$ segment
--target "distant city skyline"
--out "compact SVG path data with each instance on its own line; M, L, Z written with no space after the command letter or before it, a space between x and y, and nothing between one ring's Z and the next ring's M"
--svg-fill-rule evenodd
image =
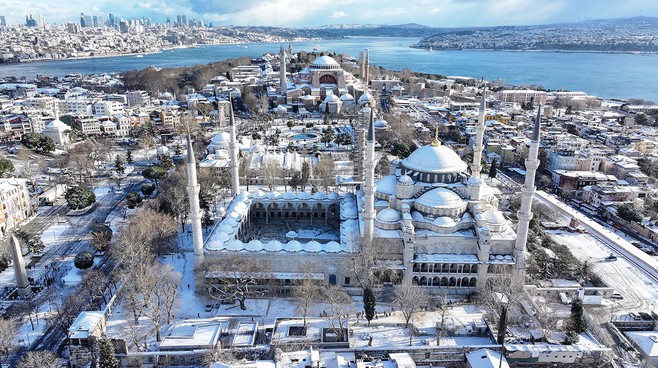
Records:
M137 3L123 3L106 0L87 2L80 0L70 0L66 5L42 0L36 1L7 0L4 4L0 15L5 17L7 24L24 24L26 16L32 15L36 19L43 15L48 24L79 22L80 13L102 16L106 21L109 13L128 19L147 17L158 23L164 23L168 17L173 23L177 16L183 14L189 19L196 19L220 25L254 25L296 27L318 26L333 24L394 24L417 23L433 27L453 27L539 24L581 21L595 19L640 16L658 16L658 3L654 0L628 0L621 3L617 0L556 0L552 1L536 0L408 0L402 3L398 0L341 0L313 2L300 2L292 0L272 0L267 2L252 0L233 1L219 0L147 0Z

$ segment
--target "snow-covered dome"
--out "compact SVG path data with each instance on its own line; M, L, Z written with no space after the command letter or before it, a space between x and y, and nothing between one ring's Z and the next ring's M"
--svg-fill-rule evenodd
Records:
M157 154L160 156L168 154L169 150L169 148L165 146L160 146L157 150Z
M472 186L478 186L482 184L483 182L481 178L477 175L472 175L467 181L467 185Z
M297 252L302 250L302 245L299 241L295 240L291 240L284 246L284 250L290 252Z
M313 61L310 66L310 69L316 69L325 70L329 69L332 70L341 69L340 65L336 60L329 56L320 56Z
M337 96L333 94L327 94L325 99L324 102L327 103L338 103L340 100L341 99Z
M304 247L304 250L308 252L318 252L322 251L322 246L319 242L312 240L313 241L309 241Z
M380 119L375 120L374 125L375 129L384 129L388 128L388 124L385 120L380 118Z
M359 103L360 105L373 103L374 102L374 98L370 93L366 92L359 98Z
M452 218L443 216L444 217L439 217L435 219L432 223L432 225L439 227L446 228L450 228L455 226L456 224L454 220Z
M496 225L503 225L507 223L507 221L501 211L491 210L490 211L486 211L483 215L487 224Z
M283 246L281 242L277 240L271 240L271 241L267 243L264 247L264 249L268 251L277 252L283 249Z
M355 100L353 96L351 94L347 93L344 94L340 96L340 100L346 102L350 101L354 101Z
M325 244L324 249L327 252L333 253L338 252L340 252L342 249L341 245L335 241L330 241L329 243Z
M378 181L376 183L376 191L380 193L391 195L395 195L395 191L396 177L393 175L388 175L383 177Z
M63 122L61 120L55 119L57 120L53 120L46 125L45 127L49 130L56 130L60 131L71 130L71 128Z
M275 108L275 112L278 113L286 113L287 111L287 110L284 106L280 105L279 105Z
M398 178L398 183L401 185L408 186L412 186L414 183L413 179L409 176L407 175L403 175Z
M391 208L385 208L378 213L376 217L378 221L391 223L399 221L401 217L400 213L398 211Z
M427 207L440 208L458 208L464 205L465 203L458 194L448 189L442 188L436 188L427 192L422 195L416 200L416 204L419 204Z
M247 250L254 251L258 251L263 249L263 245L261 241L260 240L254 239L247 243L245 247Z
M467 164L450 148L442 145L437 142L436 144L427 145L417 149L408 157L402 161L402 166L410 170L427 173L445 174L446 173L459 173L467 171Z
M229 142L230 138L230 134L226 132L222 132L218 133L212 138L211 143L217 145L225 142Z

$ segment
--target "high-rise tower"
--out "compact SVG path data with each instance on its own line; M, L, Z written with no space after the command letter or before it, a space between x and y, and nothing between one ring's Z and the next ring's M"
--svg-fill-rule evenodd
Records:
M364 163L364 196L363 215L364 227L363 236L365 241L369 243L373 239L374 231L374 220L376 213L374 208L375 179L374 177L375 159L374 114L374 109L371 108L366 141L366 149Z
M525 162L526 171L525 180L522 190L521 206L518 212L518 222L517 235L514 252L515 263L512 278L512 286L517 289L521 289L525 281L525 252L528 235L529 225L532 218L532 201L535 191L535 174L539 164L538 155L540 138L541 106L539 106L529 149L528 157Z
M187 162L188 186L187 188L190 206L190 216L192 228L195 262L195 268L201 265L204 259L202 225L202 217L199 199L199 194L200 188L197 180L196 165L191 138L191 135L188 130L187 143Z
M233 99L229 98L229 131L230 135L229 144L230 168L231 172L232 194L234 197L240 193L239 180L239 171L238 152L236 134L236 129L233 110L233 105L232 100Z

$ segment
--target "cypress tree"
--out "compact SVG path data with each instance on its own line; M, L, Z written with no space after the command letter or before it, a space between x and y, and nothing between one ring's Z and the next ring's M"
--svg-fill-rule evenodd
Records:
M119 364L118 360L113 353L115 353L113 345L107 337L103 337L99 343L99 368L118 368Z
M491 166L489 170L489 178L495 178L497 174L497 164L496 159L493 159L492 162Z
M504 343L505 339L507 323L507 306L502 306L502 308L498 325L498 330L497 343L501 345Z
M363 297L365 316L368 322L368 326L370 326L370 321L374 318L375 314L376 300L375 295L373 291L370 287L366 287L363 291Z

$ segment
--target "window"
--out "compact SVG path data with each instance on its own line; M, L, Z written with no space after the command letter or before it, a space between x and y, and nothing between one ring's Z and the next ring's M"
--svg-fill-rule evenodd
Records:
M345 279L344 284L346 285L350 285L351 280L350 277L345 277Z

